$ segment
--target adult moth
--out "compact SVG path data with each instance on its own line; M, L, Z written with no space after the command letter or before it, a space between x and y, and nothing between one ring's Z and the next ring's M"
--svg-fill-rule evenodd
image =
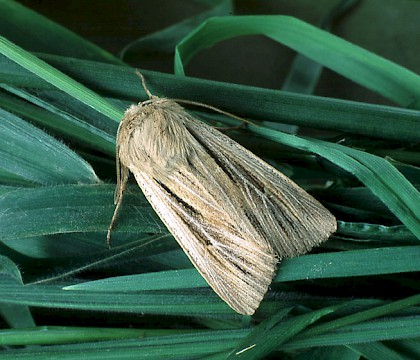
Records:
M221 132L197 120L182 108L177 101L152 95L146 87L143 75L138 72L149 99L129 107L119 125L116 144L117 184L114 201L116 206L107 237L109 243L111 230L116 219L130 171L151 205L197 269L217 294L232 308L240 314L252 315L258 307L268 289L276 270L279 260L305 253L328 238L336 229L336 221L333 215L316 200L288 178Z

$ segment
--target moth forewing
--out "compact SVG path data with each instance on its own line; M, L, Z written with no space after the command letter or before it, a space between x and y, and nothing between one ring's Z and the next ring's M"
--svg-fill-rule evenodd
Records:
M268 246L262 246L252 239L245 239L242 244L243 238L230 229L231 220L229 216L221 216L218 221L207 224L207 213L202 220L187 204L175 200L172 194L146 174L139 171L134 171L135 177L152 206L177 240L184 251L215 292L236 311L243 314L252 314L260 303L271 281L275 271L276 259L273 250ZM185 187L181 192L190 193ZM226 236L231 238L226 242Z
M243 147L225 135L213 128L189 116L186 125L190 132L209 148L217 156L219 164L228 172L241 191L243 203L251 217L255 217L254 221L265 239L269 239L279 258L290 257L305 253L315 246L326 240L336 229L336 218L314 198L284 175Z
M117 138L117 161L120 161L116 197L117 206L108 233L108 238L119 207L128 177L128 170L132 172L149 202L173 235L194 265L218 295L238 313L252 315L262 300L274 275L278 259L302 254L327 239L336 228L336 218L317 201L285 176L225 135L192 117L176 101L152 96L149 91L150 100L131 106L126 112L119 127Z

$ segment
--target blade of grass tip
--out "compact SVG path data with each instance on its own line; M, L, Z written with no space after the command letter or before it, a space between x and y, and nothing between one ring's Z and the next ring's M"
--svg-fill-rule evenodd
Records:
M0 35L0 53L11 60L15 62L27 70L33 73L54 86L63 91L115 121L119 122L123 115L121 110L117 108L109 102L81 84L75 81L63 73L49 65L35 56L9 41Z
M280 15L266 15L262 16L251 16L215 17L208 20L192 32L177 45L175 53L175 74L185 75L184 66L193 56L203 49L230 38L247 35L264 35L297 51L359 84L387 98L404 107L415 109L420 109L420 76L398 65L375 54L293 17Z
M281 270L273 282L283 282L325 278L337 278L395 273L420 271L420 265L417 260L420 256L420 246L400 247L360 250L320 254L312 254L290 259L282 260ZM107 278L68 286L65 290L106 291L116 292L131 291L141 291L196 288L201 287L208 287L208 285L195 268L171 270ZM366 265L360 268L360 263L364 263Z
M195 269L182 269L180 270L173 270L147 273L136 275L128 275L108 278L86 282L68 286L65 287L64 290L76 290L99 291L110 291L114 292L129 291L165 290L174 289L184 289L202 287L208 287L207 282L198 273Z
M142 314L159 314L207 317L219 316L224 317L234 317L238 316L226 303L222 302L218 296L209 290L203 291L173 291L130 293L122 293L118 294L105 292L97 293L92 292L68 291L62 289L60 285L30 285L22 286L6 280L0 276L0 303L26 305L38 307L64 309L71 309L112 312L124 312Z
M183 20L175 24L136 40L125 46L121 51L119 55L122 59L130 52L149 51L149 52L154 51L162 53L173 53L177 44L194 29L204 21L214 16L223 16L231 14L233 10L232 1L230 0L201 0L199 1L194 1L210 8L196 15Z

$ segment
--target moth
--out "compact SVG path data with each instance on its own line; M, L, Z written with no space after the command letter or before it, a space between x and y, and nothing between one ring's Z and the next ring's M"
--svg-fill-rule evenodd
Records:
M138 73L149 99L129 107L119 125L116 141L117 184L114 198L115 210L107 236L108 241L120 207L130 172L134 175L146 198L194 265L212 288L232 309L241 314L252 315L259 306L275 274L277 265L282 259L303 254L324 241L336 230L336 221L333 215L315 199L284 175L252 153L219 131L193 117L177 101L152 95L147 88L142 74Z

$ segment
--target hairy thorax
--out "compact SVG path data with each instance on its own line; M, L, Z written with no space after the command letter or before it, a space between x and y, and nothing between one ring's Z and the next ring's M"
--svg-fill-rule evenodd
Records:
M124 117L121 122L118 132L117 140L119 147L119 154L122 164L127 167L133 172L138 171L153 172L157 178L169 175L172 170L188 163L188 158L193 155L193 142L195 141L184 125L184 120L187 115L183 108L173 101L162 98L156 98L131 106L125 113Z

